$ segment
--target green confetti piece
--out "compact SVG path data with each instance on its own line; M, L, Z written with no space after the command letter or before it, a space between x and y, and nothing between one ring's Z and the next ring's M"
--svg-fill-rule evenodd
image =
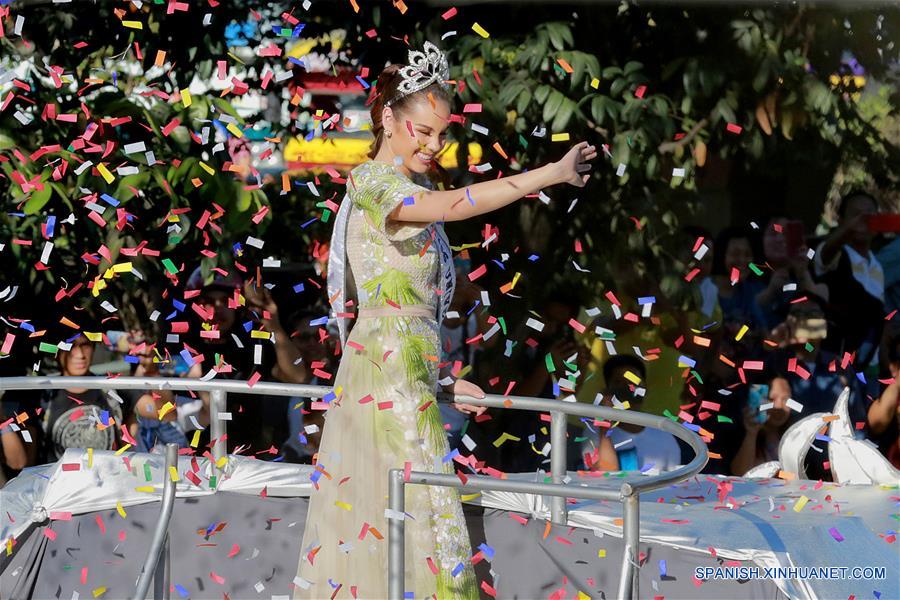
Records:
M528 143L525 137L520 134L519 135L519 141L521 146L525 149L527 149L528 145Z
M468 419L466 419L460 433L461 438L465 436L469 425L471 421Z
M147 463L143 464L144 470L145 481L149 482L152 481L152 476L149 464Z
M556 368L552 360L551 354L548 352L545 356L545 363L547 370L551 373L555 372Z
M501 329L504 335L507 335L507 329L505 321L503 317L500 317L496 320L500 323Z
M322 212L321 222L326 223L328 223L330 219L332 213L330 210L326 209Z
M57 345L50 344L45 342L40 342L39 346L39 350L46 353L55 354L59 349Z
M733 423L732 419L726 416L722 415L717 415L717 421L721 423L722 422Z
M171 259L166 258L161 261L166 270L171 274L177 274L178 270L176 266Z
M704 383L702 378L701 376L696 370L692 369L691 372L696 378L699 382L701 384L703 384Z
M574 440L574 442L578 443L584 441L588 439L588 437L586 436L582 436L580 437L576 437Z
M762 276L763 274L762 270L759 269L754 263L750 263L748 266L751 271L758 276Z
M209 479L209 489L215 489L217 484L217 476L215 475L211 475Z
M665 409L664 412L664 416L665 416L674 422L678 423L678 417L672 414L669 410L670 409Z
M814 346L812 343L808 342L807 341L804 347L807 352L813 352L814 350Z

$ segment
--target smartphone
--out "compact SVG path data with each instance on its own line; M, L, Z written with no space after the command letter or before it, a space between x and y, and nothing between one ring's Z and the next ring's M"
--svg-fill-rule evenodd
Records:
M767 414L759 410L761 405L768 402L769 386L765 384L752 384L749 389L747 405L757 423L765 423L767 418Z
M805 235L803 223L797 220L787 221L784 227L784 232L788 257L793 258L798 256L805 240Z
M876 233L887 233L900 232L900 214L882 213L884 214L875 214L867 216L867 222L869 230Z

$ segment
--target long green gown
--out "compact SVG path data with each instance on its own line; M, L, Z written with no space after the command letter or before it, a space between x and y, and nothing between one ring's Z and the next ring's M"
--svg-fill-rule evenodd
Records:
M403 468L408 461L412 469L454 474L447 438L435 399L440 351L440 325L434 317L394 316L355 319L334 383L336 396L326 413L311 499L303 538L295 598L387 598L387 475L389 468ZM388 299L399 305L424 304L437 309L438 254L431 238L436 223L396 223L385 218L403 200L425 190L385 162L369 161L353 169L347 182L348 200L353 202L346 233L347 260L353 277L347 277L362 307L385 307ZM478 598L478 592L471 560L471 548L457 489L412 485L406 486L405 591L417 598Z

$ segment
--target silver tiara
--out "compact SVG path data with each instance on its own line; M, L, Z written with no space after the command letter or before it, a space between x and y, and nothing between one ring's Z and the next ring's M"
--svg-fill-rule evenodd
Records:
M447 82L450 76L449 67L445 54L431 42L425 41L423 51L410 50L408 54L409 64L400 69L402 80L397 89L397 93L393 98L386 102L384 106L389 106L404 97L426 88L435 83L439 84L446 88L450 88Z

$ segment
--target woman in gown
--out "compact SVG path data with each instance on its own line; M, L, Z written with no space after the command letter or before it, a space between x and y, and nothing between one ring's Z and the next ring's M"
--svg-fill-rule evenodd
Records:
M454 379L447 366L439 370L440 324L453 295L454 275L452 256L441 222L466 219L500 208L545 187L566 182L580 187L585 184L596 149L584 142L573 147L562 160L527 172L469 186L463 190L434 190L422 176L436 172L435 156L443 146L450 115L449 71L443 53L427 41L424 52L410 51L410 66L390 65L378 78L372 111L375 139L369 160L353 169L348 177L347 192L335 222L329 269L329 296L340 326L343 357L334 380L334 394L328 403L301 550L298 576L294 579L294 598L387 598L387 473L393 467L453 474L452 460L435 395L439 385L457 394L483 398L484 392L472 383ZM416 598L477 598L479 593L471 561L471 549L457 489L414 485L406 488L404 590ZM479 414L485 409L457 403L458 410ZM355 320L346 316L356 309Z

